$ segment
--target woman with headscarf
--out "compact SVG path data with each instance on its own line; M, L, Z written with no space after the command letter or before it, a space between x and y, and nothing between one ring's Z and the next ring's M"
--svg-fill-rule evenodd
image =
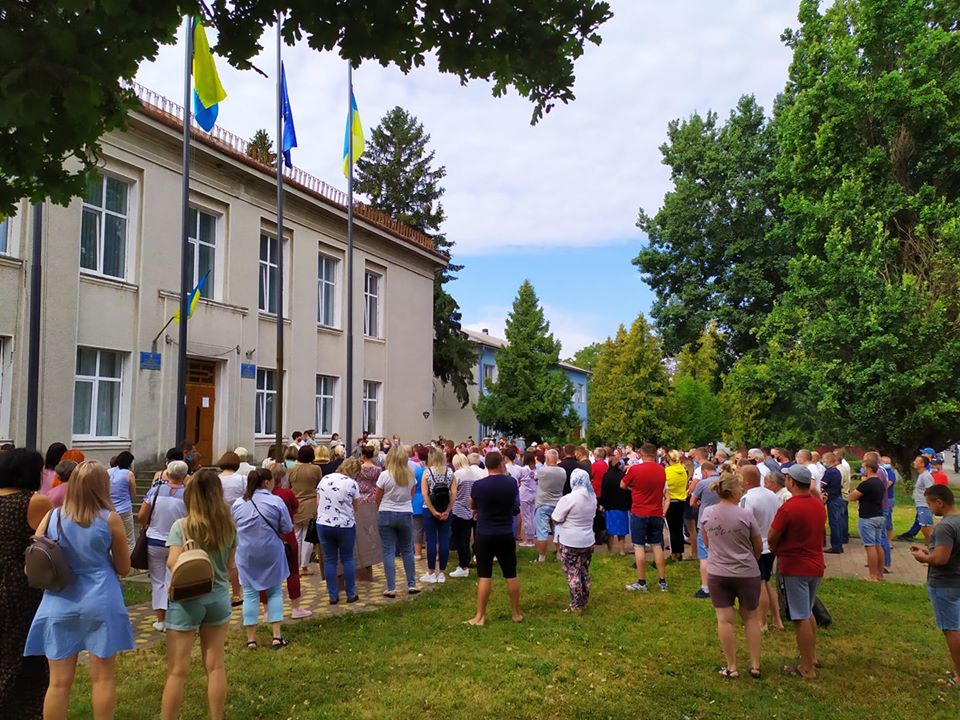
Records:
M570 475L571 493L562 497L554 509L551 516L556 528L556 542L560 547L559 558L566 575L570 594L570 605L566 612L581 613L589 600L590 584L589 568L594 548L593 522L597 507L597 501L589 473L580 468L575 468Z

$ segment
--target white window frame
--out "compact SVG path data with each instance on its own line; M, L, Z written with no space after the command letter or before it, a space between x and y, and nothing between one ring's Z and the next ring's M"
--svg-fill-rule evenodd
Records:
M578 382L573 385L575 385L575 389L574 393L573 402L578 403L585 403L586 383Z
M483 383L485 388L488 382L496 382L497 373L496 370L496 365L493 363L485 363L482 365ZM489 374L487 373L489 368Z
M219 229L221 216L197 205L191 204L190 211L196 214L194 220L188 229L188 242L193 248L193 263L190 269L191 275L190 285L192 290L200 280L200 246L210 247L212 251L212 262L207 282L201 292L201 297L207 299L216 299L215 284L217 280L218 248ZM213 225L212 242L200 240L200 219L201 214L211 218Z
M10 245L12 218L0 214L0 255L13 255L10 251Z
M337 421L337 404L336 399L338 380L336 376L317 374L316 379L315 410L315 427L319 436L328 437L332 434L334 425ZM329 405L329 425L324 427L322 407L325 403ZM329 380L329 387L325 388L320 386ZM322 392L326 389L330 392Z
M277 316L277 310L269 310L270 295L277 295L271 291L279 273L279 263L274 263L270 261L269 245L266 260L262 257L262 245L265 239L270 243L278 243L277 236L261 231L258 246L258 308L261 313ZM266 283L267 287L266 292L262 292L261 283ZM266 299L267 308L262 304L262 299Z
M125 415L124 379L128 354L119 351L82 346L78 346L76 351L74 379L73 402L76 403L76 388L79 383L87 383L92 384L90 407L90 414L88 418L88 433L76 433L73 428L74 412L71 413L71 423L72 439L77 440L104 440L123 439L123 434ZM116 413L116 433L112 435L98 435L96 429L96 422L99 394L102 385L108 383L118 385L118 403ZM96 352L96 367L94 375L80 375L75 366L82 350ZM101 357L105 353L110 353L117 356L119 369L119 377L100 376Z
M277 383L277 374L276 369L257 367L256 375L255 414L254 432L256 437L271 437L276 435L275 412L266 413L267 404L266 398L270 396L274 397L274 409L276 405ZM267 389L267 379L272 374L274 389Z
M363 329L365 337L378 338L384 338L382 305L383 285L384 274L365 269L363 295L364 300L363 315ZM376 293L370 292L368 280L376 278ZM375 324L371 320L371 306L375 309L376 319Z
M318 256L317 291L317 324L322 327L333 328L339 327L339 300L337 290L339 283L340 263L339 259L321 251ZM324 322L325 307L323 290L325 286L332 286L332 306L329 313L330 322ZM321 277L321 266L323 262L327 264L331 278Z
M362 390L362 403L361 432L366 430L370 436L379 436L380 432L382 416L382 390L383 384L378 381L364 380ZM371 422L371 405L373 410L372 425Z
M102 185L101 191L100 206L92 205L86 201L86 192L82 201L81 226L81 245L80 256L82 260L82 215L89 212L98 214L97 231L97 268L90 268L80 265L80 272L116 280L126 280L131 262L130 240L131 234L131 211L134 183L129 179L102 172L94 173L101 179ZM122 219L124 223L123 252L123 266L119 275L108 274L103 271L104 259L104 244L105 224L104 219L107 215ZM106 209L107 184L111 180L126 186L126 195L125 210L123 214Z

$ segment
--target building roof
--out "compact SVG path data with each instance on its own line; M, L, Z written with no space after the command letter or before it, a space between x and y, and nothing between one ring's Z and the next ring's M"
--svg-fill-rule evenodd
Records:
M479 344L487 346L494 349L501 349L509 344L507 340L493 336L485 331L479 332L466 328L462 328L463 332L467 335L470 340ZM590 371L562 361L557 364L562 368L590 375Z
M448 259L437 250L433 239L430 235L404 224L387 214L354 199L354 217L395 238L427 251L445 264ZM276 175L275 165L267 165L247 155L248 141L216 125L210 133L205 132L192 122L192 141L217 150L237 161L272 178ZM347 194L297 167L289 168L284 167L285 184L319 200L321 204L346 212L348 203ZM181 132L183 128L183 110L182 106L135 82L129 82L129 89L139 99L141 106L139 112Z

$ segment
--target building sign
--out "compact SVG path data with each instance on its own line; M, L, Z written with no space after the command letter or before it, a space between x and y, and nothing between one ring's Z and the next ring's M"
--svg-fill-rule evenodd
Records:
M256 379L256 365L248 363L241 363L241 379Z
M159 371L161 368L161 354L152 352L140 352L140 369L143 370Z

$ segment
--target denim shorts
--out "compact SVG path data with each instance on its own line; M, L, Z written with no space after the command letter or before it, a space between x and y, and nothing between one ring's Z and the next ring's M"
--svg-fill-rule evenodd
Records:
M541 505L536 507L535 514L536 540L541 541L547 541L551 533L550 518L555 506L549 506Z
M641 547L645 545L656 546L662 546L663 542L663 529L664 521L663 517L657 516L639 516L630 512L630 528L632 544L636 547Z
M862 543L866 547L881 546L885 535L885 519L882 515L874 517L858 519L858 530Z
M924 507L916 507L916 522L922 527L932 527L934 523L933 514L929 507Z
M193 631L202 626L216 626L226 624L231 618L232 610L230 592L228 588L215 588L212 592L198 597L180 601L169 601L165 622L167 629L178 631Z
M703 541L703 530L698 527L697 538L697 556L699 560L708 560L708 549Z
M938 629L945 631L960 631L960 587L932 587L928 586L927 591L933 607L934 615Z

